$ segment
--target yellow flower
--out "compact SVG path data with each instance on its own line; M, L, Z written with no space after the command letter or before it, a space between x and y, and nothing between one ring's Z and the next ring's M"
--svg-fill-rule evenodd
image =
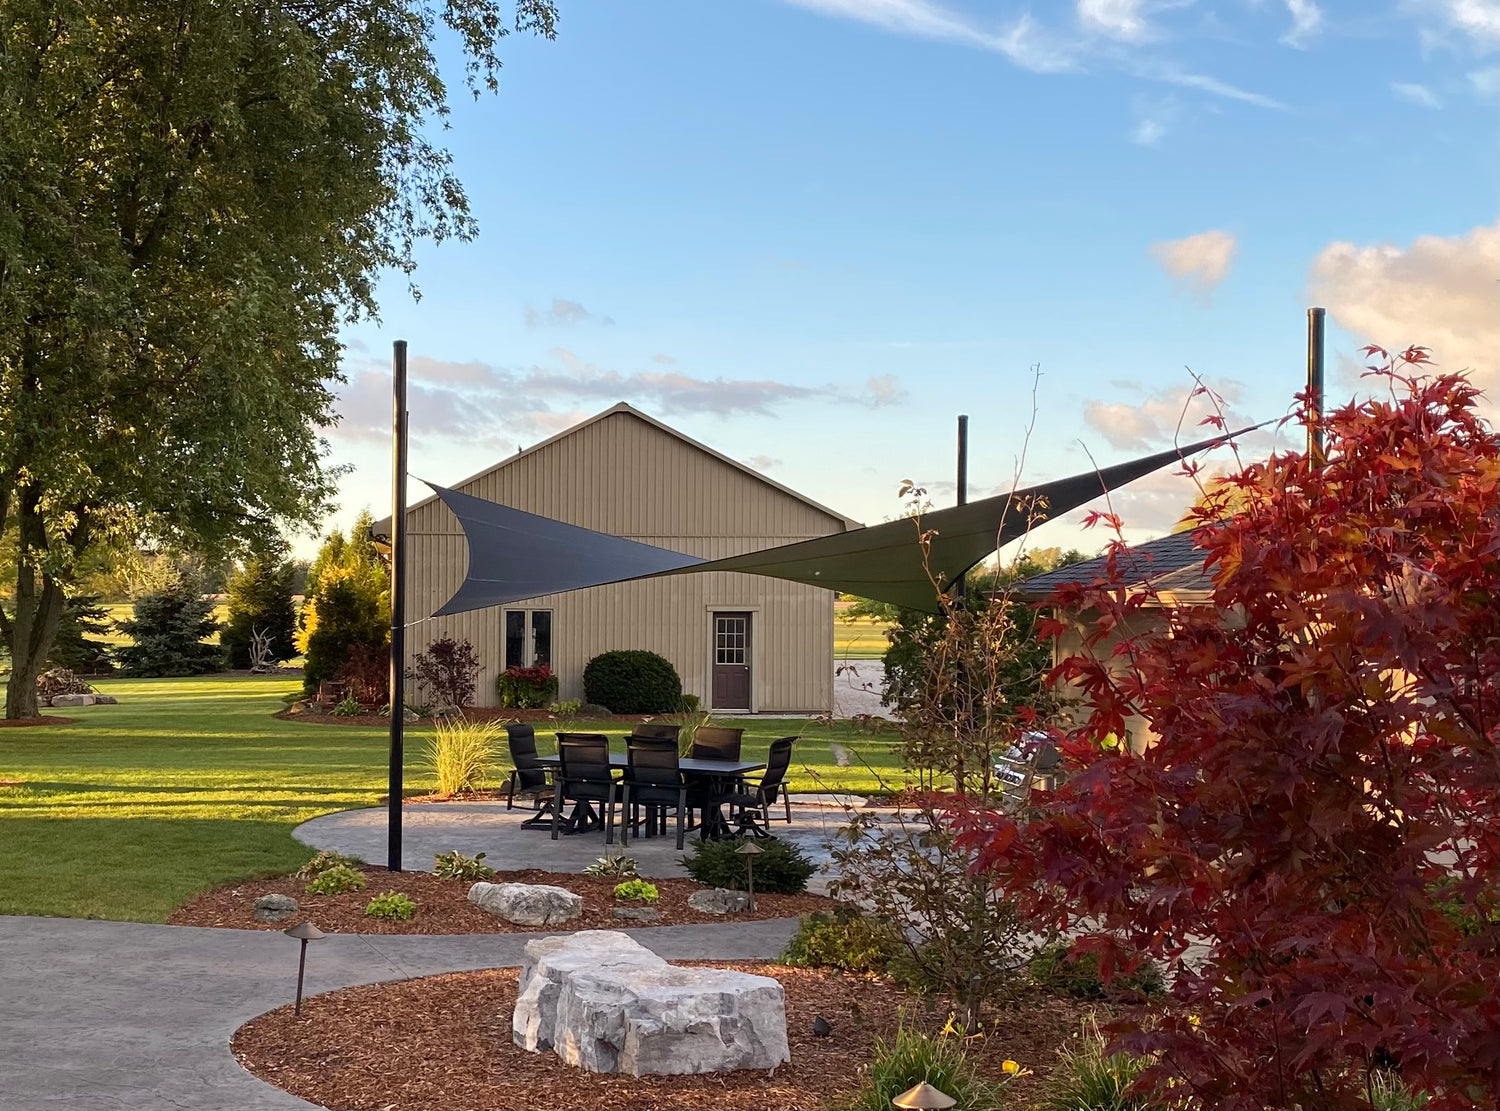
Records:
M1002 1064L1002 1069L1007 1075L1014 1076L1020 1073L1021 1069L1019 1063L1011 1059L1005 1059Z
M1188 1018L1189 1024L1195 1029L1200 1028L1201 1022L1199 1016L1195 1015L1190 1015Z

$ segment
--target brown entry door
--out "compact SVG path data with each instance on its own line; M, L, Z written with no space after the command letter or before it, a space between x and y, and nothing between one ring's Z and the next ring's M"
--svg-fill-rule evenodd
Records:
M713 708L719 710L750 710L750 660L751 614L746 612L721 612L713 614L713 665L712 686Z

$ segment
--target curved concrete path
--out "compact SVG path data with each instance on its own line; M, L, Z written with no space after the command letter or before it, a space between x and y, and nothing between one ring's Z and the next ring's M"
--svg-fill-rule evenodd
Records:
M313 1106L251 1076L239 1066L227 1048L233 1031L247 1020L292 1000L295 990L298 944L279 933L65 919L0 916L0 1111L160 1111L269 1111ZM518 966L524 944L542 933L439 936L333 935L308 947L307 993L316 994L351 985L480 968ZM647 928L627 932L667 959L769 959L782 950L796 927L790 919L768 921Z

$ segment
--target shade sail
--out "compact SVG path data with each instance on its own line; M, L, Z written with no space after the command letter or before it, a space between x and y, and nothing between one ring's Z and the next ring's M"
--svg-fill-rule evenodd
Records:
M1182 458L1220 444L1251 429L1242 430L1117 465L922 515L919 528L930 535L929 555L925 563L916 520L903 519L728 558L710 561L563 523L434 485L437 495L458 518L469 544L469 570L459 589L434 616L458 613L553 593L659 575L714 571L749 573L815 585L931 613L940 609L933 580L944 590L993 551L1039 525Z

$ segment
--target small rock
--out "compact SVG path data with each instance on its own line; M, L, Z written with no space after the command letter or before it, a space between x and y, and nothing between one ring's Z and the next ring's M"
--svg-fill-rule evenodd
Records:
M53 697L50 703L53 708L83 707L93 705L96 700L96 696L92 694L61 694Z
M312 704L311 700L307 699L300 699L291 703L288 712L293 715L310 713Z
M617 919L642 922L653 923L661 921L663 915L659 910L649 907L634 907L627 906L613 908L613 917Z
M267 894L257 898L253 905L253 916L256 921L268 923L278 922L296 914L299 909L299 903L295 898L282 894Z
M584 719L606 719L613 716L611 711L603 705L585 702L580 705L577 716Z
M688 903L689 907L702 913L722 915L749 910L750 901L748 893L729 889L715 888L710 890L695 892L689 896Z
M468 893L469 900L488 912L518 925L549 926L581 916L583 907L582 897L557 886L510 883L497 884L481 881L472 885Z
M118 704L118 700L115 696L107 694L96 694L93 696L95 704L106 705L114 705Z

